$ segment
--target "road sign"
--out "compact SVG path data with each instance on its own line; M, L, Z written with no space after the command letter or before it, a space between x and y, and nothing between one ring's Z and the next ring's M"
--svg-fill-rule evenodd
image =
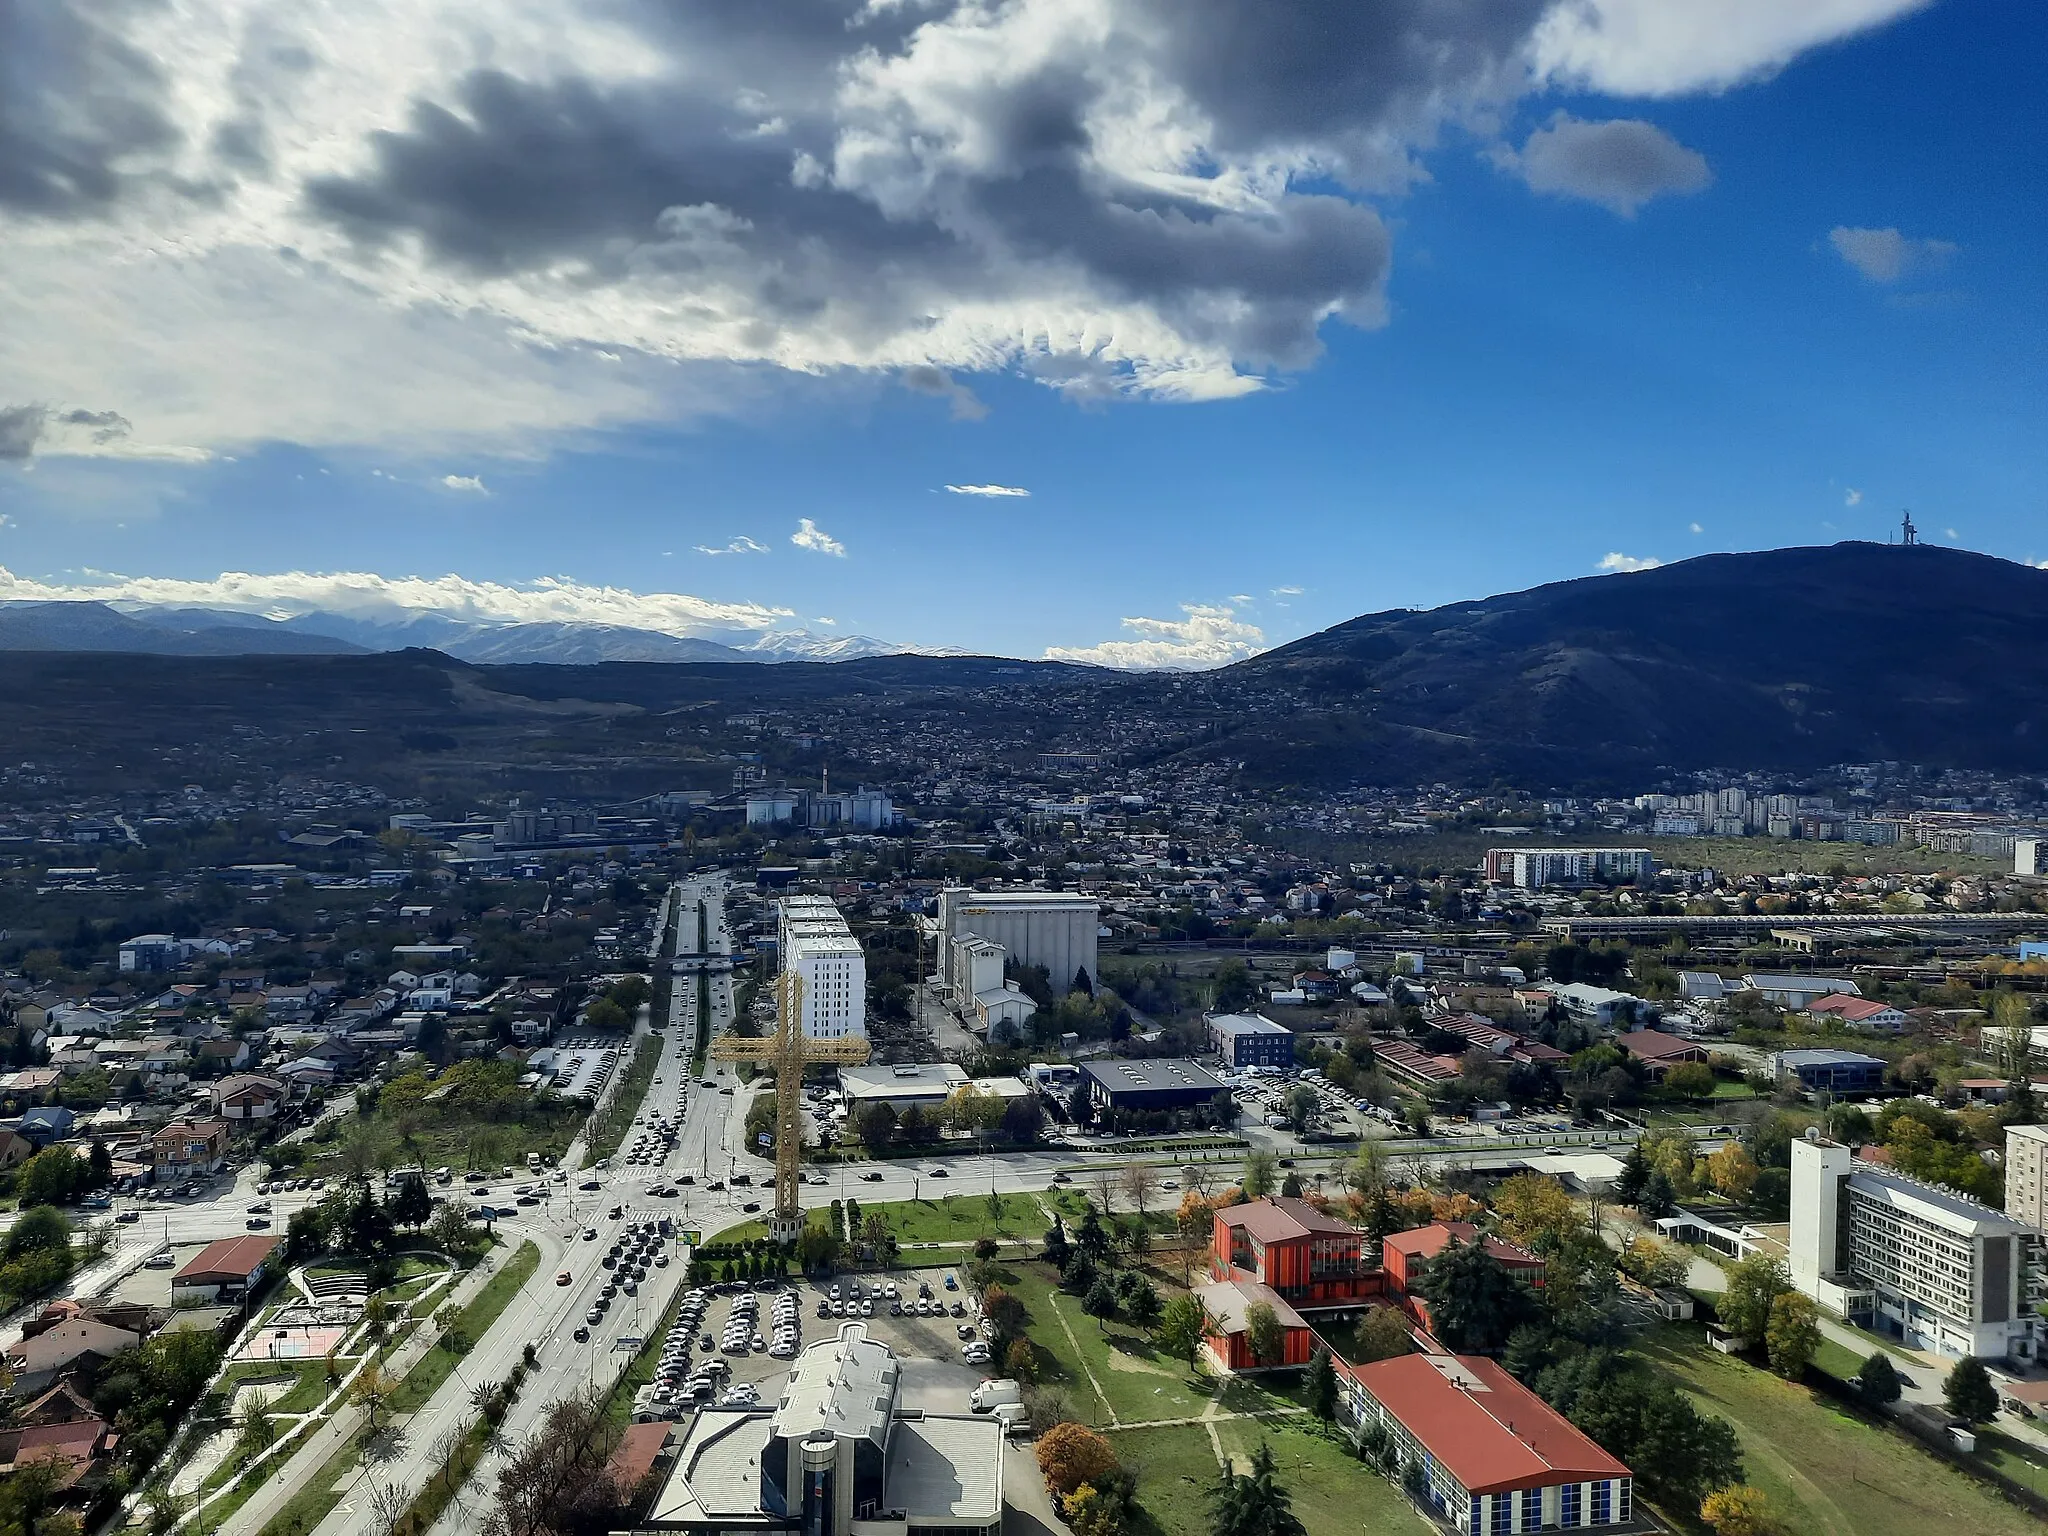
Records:
M701 1231L696 1229L685 1229L680 1235L680 1239L683 1244L692 1247L701 1246Z

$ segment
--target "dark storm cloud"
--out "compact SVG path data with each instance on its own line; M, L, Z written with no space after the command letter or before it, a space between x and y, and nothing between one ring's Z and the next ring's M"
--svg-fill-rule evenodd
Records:
M115 25L140 4L108 6L105 21L53 0L0 0L0 207L41 217L68 218L96 214L115 202L136 172L122 163L173 144L178 137L160 108L164 83L153 61L118 35Z
M0 408L0 462L22 463L31 458L43 435L48 414L44 406L28 405Z

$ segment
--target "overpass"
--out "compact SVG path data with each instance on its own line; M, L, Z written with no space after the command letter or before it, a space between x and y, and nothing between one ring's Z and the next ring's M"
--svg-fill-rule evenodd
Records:
M2012 914L1947 912L1939 913L1853 913L1805 914L1771 913L1703 915L1599 917L1576 916L1545 918L1541 925L1544 932L1559 939L1658 938L1675 933L1740 936L1775 929L1796 929L1818 933L1887 931L1925 936L1987 936L2048 927L2048 920L2037 913Z

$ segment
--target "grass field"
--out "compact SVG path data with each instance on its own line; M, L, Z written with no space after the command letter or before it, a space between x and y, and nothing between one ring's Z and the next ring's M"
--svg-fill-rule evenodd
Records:
M968 1243L985 1234L1013 1240L1038 1240L1047 1224L1034 1196L1026 1194L999 1195L999 1210L992 1212L986 1194L959 1194L918 1200L860 1204L862 1218L874 1213L883 1216L900 1245L922 1242Z
M1431 1529L1397 1490L1331 1442L1279 1420L1225 1420L1217 1426L1217 1438L1227 1456L1246 1458L1262 1440L1272 1449L1281 1481L1291 1494L1293 1511L1311 1536L1418 1536ZM1165 1428L1108 1431L1112 1443L1125 1464L1138 1470L1139 1536L1179 1536L1208 1529L1210 1512L1204 1495L1221 1471L1206 1428L1191 1425Z
M1747 1480L1764 1491L1786 1528L1806 1536L1917 1536L1965 1532L1975 1536L2015 1536L2040 1530L2040 1523L1987 1487L1917 1446L1904 1433L1869 1423L1816 1393L1707 1348L1700 1328L1673 1324L1644 1336L1643 1353L1673 1376L1705 1410L1727 1418L1740 1436ZM1689 1511L1669 1511L1688 1530L1700 1529Z
M2031 1453L2023 1449L2018 1442L1995 1430L1985 1429L1978 1433L1976 1458L2043 1497L2048 1497L2048 1468L2039 1457L2039 1453Z
M1197 1416L1207 1409L1218 1388L1210 1378L1195 1376L1184 1362L1158 1352L1144 1331L1120 1320L1102 1324L1083 1313L1077 1299L1059 1292L1051 1267L1037 1262L1007 1266L1000 1281L1020 1296L1030 1317L1026 1331L1038 1355L1041 1381L1068 1394L1077 1419L1099 1427L1111 1422L1132 1423ZM1224 1384L1225 1407L1242 1410L1291 1405L1291 1400L1251 1381L1239 1380ZM1152 1277L1166 1300L1180 1287L1155 1273Z

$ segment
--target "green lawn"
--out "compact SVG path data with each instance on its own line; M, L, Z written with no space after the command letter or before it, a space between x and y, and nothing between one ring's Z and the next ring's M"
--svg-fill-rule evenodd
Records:
M1643 1336L1642 1352L1676 1379L1704 1409L1730 1420L1741 1440L1747 1480L1762 1489L1787 1529L1805 1536L1915 1536L1969 1532L1973 1536L2013 1536L2041 1530L2039 1523L1983 1485L1922 1449L1903 1432L1870 1423L1822 1396L1707 1348L1701 1327L1669 1324ZM1672 1511L1688 1531L1699 1529L1688 1511Z
M2048 1459L1995 1430L1986 1429L1978 1432L1976 1458L2043 1497L2048 1497Z
M266 1411L272 1415L311 1412L329 1393L324 1360L296 1362L245 1362L230 1367L223 1377L224 1392L231 1393L234 1387L245 1381L270 1381L289 1376L294 1380L269 1401Z
M1328 1440L1276 1420L1228 1420L1217 1425L1217 1437L1227 1455L1244 1458L1263 1440L1272 1448L1281 1481L1291 1495L1293 1510L1311 1536L1415 1536L1431 1529L1397 1490ZM1179 1536L1209 1528L1209 1510L1203 1494L1221 1473L1207 1430L1199 1425L1168 1428L1108 1431L1112 1443L1125 1464L1138 1470L1139 1536Z
M501 1316L538 1267L541 1252L533 1242L525 1241L458 1316L452 1329L413 1366L389 1401L392 1413L414 1413L424 1406L453 1370L460 1356L446 1347L449 1333L461 1333L473 1346Z
M860 1204L863 1221L869 1214L883 1215L900 1245L925 1242L968 1243L985 1234L1009 1239L1038 1241L1047 1225L1035 1197L1027 1194L1000 1195L1000 1215L992 1215L986 1194L959 1194L905 1201Z
M1077 1418L1097 1426L1109 1424L1112 1411L1119 1422L1134 1423L1199 1415L1207 1408L1216 1388L1211 1378L1194 1376L1184 1362L1165 1356L1155 1348L1144 1331L1120 1320L1101 1324L1083 1312L1076 1298L1060 1293L1049 1265L1031 1263L1009 1266L1002 1282L1018 1294L1029 1314L1028 1334L1039 1357L1041 1380L1067 1393ZM1245 1379L1227 1384L1227 1405L1236 1408L1268 1407L1292 1401L1257 1383ZM1163 1297L1169 1298L1179 1287L1154 1275Z

